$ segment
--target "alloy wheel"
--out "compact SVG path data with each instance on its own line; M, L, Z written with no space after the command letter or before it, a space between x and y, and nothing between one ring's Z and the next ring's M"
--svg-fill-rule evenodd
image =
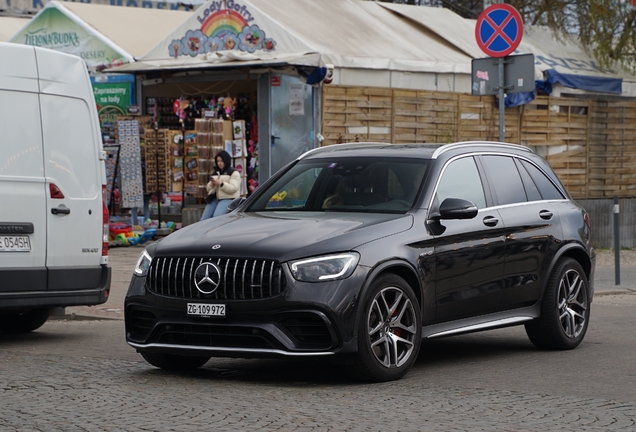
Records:
M586 312L588 307L587 294L583 280L580 274L574 269L570 269L564 273L560 281L557 296L557 306L559 314L559 320L563 331L568 338L577 338L585 328L586 318Z
M388 368L400 367L410 359L415 349L415 339L417 334L416 317L413 305L406 294L398 287L387 287L378 292L371 304L368 315L368 334L372 351L377 361L384 366Z

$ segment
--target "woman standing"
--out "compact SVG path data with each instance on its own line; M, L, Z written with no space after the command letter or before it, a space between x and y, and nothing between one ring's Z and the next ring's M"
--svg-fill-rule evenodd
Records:
M206 200L207 205L204 210L201 220L225 214L230 203L234 199L240 197L240 183L241 185L240 173L231 166L231 158L228 152L222 151L215 156L215 171L206 186L208 193Z

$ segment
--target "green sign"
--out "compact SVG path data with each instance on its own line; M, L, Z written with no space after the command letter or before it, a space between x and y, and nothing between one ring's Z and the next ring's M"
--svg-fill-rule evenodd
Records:
M84 59L90 69L97 70L127 62L123 55L115 50L96 35L87 31L85 27L77 23L55 7L46 7L39 12L22 31L12 37L11 42L47 48L79 56Z
M132 104L131 97L131 83L123 82L121 83L93 83L93 90L100 120L100 124L116 122L117 116L123 116L127 115L127 107Z

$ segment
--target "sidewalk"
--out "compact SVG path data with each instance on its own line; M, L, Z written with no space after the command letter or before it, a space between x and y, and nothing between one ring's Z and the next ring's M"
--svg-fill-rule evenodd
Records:
M108 301L102 305L71 307L66 308L64 318L69 319L95 318L110 319L123 319L124 300L136 262L145 245L118 247L109 249L109 258L112 269L111 288ZM598 253L607 255L600 261L605 264L596 267L595 278L595 297L625 294L636 294L636 267L635 263L624 264L621 258L620 279L621 285L615 285L615 271L613 257L614 251L605 250Z

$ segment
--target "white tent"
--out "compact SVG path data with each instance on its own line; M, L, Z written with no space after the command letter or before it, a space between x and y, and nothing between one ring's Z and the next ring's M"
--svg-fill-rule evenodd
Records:
M114 65L130 62L143 55L172 29L191 16L193 12L174 10L164 10L120 7L80 3L51 1L23 27L11 37L10 42L40 46L77 55L84 58L90 68L97 69L106 65Z
M173 31L136 63L112 69L118 71L147 71L169 69L211 68L262 65L324 66L331 63L335 68L334 83L357 85L395 86L417 88L422 85L412 74L427 74L431 83L438 74L461 75L465 76L464 91L469 90L470 57L436 35L372 2L355 0L226 0L227 9L223 9L221 0L210 0L194 12L193 16ZM459 91L453 77L443 81L444 90Z
M200 69L251 66L317 66L334 65L334 84L451 91L467 93L471 91L471 59L487 57L479 48L475 39L475 20L467 20L447 9L355 0L210 0L135 63L112 69L116 72ZM532 53L535 57L535 79L552 83L557 93L567 86L570 92L597 92L636 96L636 77L623 71L601 69L574 38L557 39L548 29L525 27L523 39L515 54Z
M6 16L0 16L0 42L5 42L9 41L12 36L29 23L31 16L20 17Z
M613 79L622 80L622 96L636 96L636 77L618 68L610 69L601 68L574 37L565 37L557 38L549 28L537 26L525 26L523 30L524 34L519 46L513 55L531 53L535 56L535 79L544 80L555 72L560 76L574 76L575 86L580 79L594 82L596 78L603 80ZM439 8L435 10L431 9L390 3L380 3L381 6L398 14L404 18L417 23L449 42L454 47L472 58L483 58L488 56L479 47L476 41L475 32L476 20L465 19L446 9ZM570 93L583 92L571 87Z

